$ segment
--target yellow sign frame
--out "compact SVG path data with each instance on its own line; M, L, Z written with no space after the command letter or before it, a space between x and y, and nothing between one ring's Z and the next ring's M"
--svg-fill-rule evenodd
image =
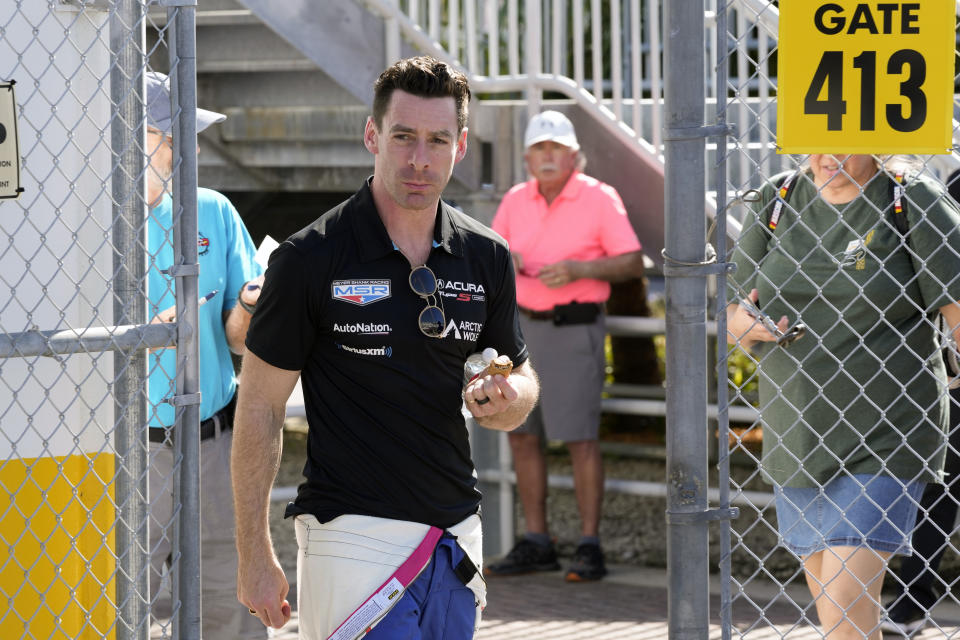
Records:
M956 0L929 0L906 2L839 0L780 0L778 64L777 153L874 153L948 154L952 149Z

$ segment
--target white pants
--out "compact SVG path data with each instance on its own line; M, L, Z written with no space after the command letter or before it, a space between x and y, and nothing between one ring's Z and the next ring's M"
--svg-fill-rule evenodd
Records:
M401 566L423 539L430 527L424 524L365 516L343 515L323 525L310 515L301 515L294 518L298 546L297 587L300 640L325 640L377 589ZM480 517L473 514L447 531L457 536L458 543L481 572L482 536ZM478 576L468 585L474 592L480 605L477 611L477 626L480 619L480 610L486 605L484 583Z

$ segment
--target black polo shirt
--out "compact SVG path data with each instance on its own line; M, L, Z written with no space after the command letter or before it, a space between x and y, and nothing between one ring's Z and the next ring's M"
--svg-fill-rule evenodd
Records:
M441 339L423 336L416 321L426 302L409 287L411 266L393 245L379 216L367 182L355 195L282 243L270 258L266 281L246 338L246 347L270 365L289 370L300 370L309 429L305 481L286 514L311 513L324 523L342 514L369 515L449 527L477 511L480 500L461 405L464 360L470 354L491 346L518 365L528 358L518 323L513 266L506 242L492 230L442 202L438 208L433 247L426 265L436 274L447 326Z

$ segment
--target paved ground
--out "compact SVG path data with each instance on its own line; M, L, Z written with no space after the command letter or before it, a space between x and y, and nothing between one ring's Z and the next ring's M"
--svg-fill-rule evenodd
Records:
M566 584L559 572L490 580L488 584L488 604L477 640L660 640L668 638L666 574L663 570L612 566L611 575L603 582L584 584ZM782 592L777 588L758 585L737 596L733 610L732 638L756 640L806 640L823 639L819 629L805 621L803 608L810 600L804 589L791 587ZM914 639L960 638L960 607L942 605L933 612L939 628L928 628ZM712 578L710 640L721 640L719 586L717 579ZM289 624L273 636L276 640L297 640L296 612Z

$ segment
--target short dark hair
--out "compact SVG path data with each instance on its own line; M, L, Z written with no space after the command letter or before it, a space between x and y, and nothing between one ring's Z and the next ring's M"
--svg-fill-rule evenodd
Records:
M401 60L395 63L381 73L374 86L373 118L378 130L382 128L383 117L387 110L394 90L400 90L416 96L429 98L440 97L453 97L456 103L458 134L466 127L468 116L468 104L471 95L467 78L464 74L445 63L430 56L421 56Z

